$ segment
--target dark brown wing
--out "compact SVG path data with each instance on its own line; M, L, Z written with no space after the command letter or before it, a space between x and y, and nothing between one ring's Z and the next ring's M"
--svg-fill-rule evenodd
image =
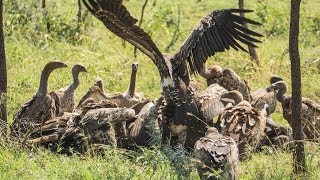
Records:
M90 12L96 17L104 23L107 28L118 36L127 41L136 47L152 59L152 60L158 68L161 74L168 76L169 74L169 70L167 64L166 64L162 54L152 40L150 36L146 33L139 27L134 24L138 21L132 17L123 4L121 0L83 0L83 2Z
M242 50L246 52L248 51L240 45L237 40L245 44L253 47L257 47L254 43L262 42L254 38L254 36L260 37L263 36L253 31L242 26L243 23L248 23L256 25L260 25L260 23L254 21L234 14L232 13L237 13L241 12L243 13L252 12L251 10L231 9L226 9L224 10L217 10L210 13L205 16L191 34L181 47L179 51L175 54L172 60L173 65L173 69L178 71L180 76L184 76L187 74L182 74L181 71L185 71L187 62L189 64L189 68L191 73L193 74L200 71L203 67L208 57L213 56L217 52L222 52L230 49L230 47L236 50Z

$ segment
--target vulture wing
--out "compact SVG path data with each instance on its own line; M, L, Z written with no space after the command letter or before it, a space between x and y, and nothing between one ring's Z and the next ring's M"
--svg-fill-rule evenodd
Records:
M102 21L107 28L118 36L127 41L136 47L140 50L145 54L151 58L154 63L158 68L161 74L167 76L169 75L168 66L165 61L162 54L152 40L150 36L146 33L139 27L134 24L138 21L134 18L133 18L122 3L122 0L82 0L85 5L90 12L97 18Z
M242 26L242 24L247 23L256 25L260 25L260 23L254 21L234 14L232 13L245 13L252 12L252 10L230 9L226 9L224 10L217 10L210 13L205 16L187 39L183 44L178 52L174 55L172 59L173 69L177 71L181 77L185 77L188 75L187 68L187 64L189 64L189 69L191 74L199 73L202 68L208 57L212 56L216 53L231 49L229 48L231 47L236 50L241 50L248 52L245 48L238 43L237 40L245 44L254 47L258 47L254 44L261 42L253 37L260 37L263 36L253 31Z

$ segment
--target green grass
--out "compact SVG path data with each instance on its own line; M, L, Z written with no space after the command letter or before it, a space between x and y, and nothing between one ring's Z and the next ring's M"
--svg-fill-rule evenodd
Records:
M49 35L45 28L45 21L39 8L34 5L34 1L11 1L5 0L4 7L5 42L8 70L8 114L10 122L20 106L34 95L39 84L40 72L46 63L53 60L59 60L68 64L69 68L54 71L49 80L49 90L55 90L68 85L71 81L70 67L76 63L83 63L88 69L88 73L80 76L81 84L76 93L78 100L92 84L96 77L101 77L104 81L106 91L111 93L116 92L124 92L127 88L131 63L135 61L139 62L137 91L143 92L146 97L154 99L161 94L159 74L149 58L140 52L135 60L133 56L133 48L130 44L122 45L122 41L105 28L100 22L89 14L79 29L76 28L77 1L48 1L50 22L53 29ZM171 152L160 150L144 150L138 153L128 152L108 148L104 157L94 157L90 155L67 157L53 154L41 148L31 151L4 143L0 143L0 179L29 179L33 178L56 179L62 178L67 179L166 179L197 178L197 174L188 159L181 155L173 156ZM262 27L253 27L264 36L257 52L260 58L261 67L254 65L247 54L233 50L217 54L208 60L208 66L218 64L224 67L230 67L248 81L252 91L268 86L269 78L275 74L285 78L290 88L290 62L288 52L289 16L290 6L289 1L277 0L262 1L256 0L248 0L245 7L256 11L247 16L263 23ZM166 53L174 53L188 36L204 14L215 9L237 7L237 1L206 1L192 0L176 1L157 0L156 6L152 6L153 0L148 4L142 26L152 37L160 50L165 50L172 39L179 23L179 32L176 40ZM320 66L320 15L318 9L320 1L303 1L301 8L300 50L302 73L302 94L315 100L320 100L320 78L319 74ZM291 168L291 153L282 152L275 154L258 153L252 155L252 158L240 164L240 179L292 179ZM317 179L320 175L320 146L308 145L306 151L309 170L309 179ZM134 17L139 18L143 1L131 0L124 0L125 4ZM281 114L280 105L273 117L279 123L287 125ZM205 85L205 81L197 76L202 89Z

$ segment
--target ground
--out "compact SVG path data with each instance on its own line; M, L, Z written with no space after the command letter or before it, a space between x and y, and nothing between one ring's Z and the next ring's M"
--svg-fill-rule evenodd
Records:
M132 62L136 61L140 64L137 79L137 91L142 92L147 97L153 99L161 95L159 74L155 67L147 56L139 52L136 59L133 55L133 47L115 36L90 14L83 12L84 20L77 29L77 1L47 1L48 17L44 18L40 3L35 5L35 1L12 1L4 0L4 10L5 42L8 70L8 104L9 122L13 117L20 105L30 99L35 93L39 84L40 72L46 63L53 60L59 60L68 64L70 68L60 69L53 72L49 80L49 90L56 90L71 83L71 66L76 63L81 63L87 67L89 73L80 75L80 85L76 92L77 100L82 96L93 83L96 77L101 77L104 81L105 90L109 93L123 92L127 89ZM102 157L89 154L82 156L75 155L71 157L56 155L40 148L31 151L1 142L0 147L0 174L3 179L27 179L34 178L57 179L61 178L68 179L165 179L198 178L191 159L185 157L182 152L174 152L165 146L160 149L152 150L143 149L139 152L133 152L107 148L106 155ZM290 63L288 51L288 42L290 2L282 0L249 0L245 2L245 8L256 10L246 15L264 25L252 28L264 35L257 51L260 59L260 67L252 63L249 56L245 53L232 50L224 53L217 54L208 60L208 66L215 64L233 69L247 81L252 91L268 86L269 78L273 75L280 75L291 88L290 75ZM144 20L142 26L151 36L162 52L174 53L205 14L216 9L237 7L237 1L233 0L221 1L215 0L207 1L195 0L173 1L163 0L150 0L146 8ZM320 66L320 15L318 9L320 1L303 1L301 7L300 50L302 74L302 95L318 101L320 97L320 78L319 74ZM267 148L263 153L252 153L252 158L240 163L239 179L291 179L292 154L287 152L276 152ZM309 170L308 179L317 179L320 175L320 146L308 143L306 147L306 157ZM123 0L125 4L134 17L139 18L143 0ZM279 123L288 126L281 113L280 104L272 118ZM205 88L205 81L197 76L202 88ZM50 34L46 28L46 22L50 23Z

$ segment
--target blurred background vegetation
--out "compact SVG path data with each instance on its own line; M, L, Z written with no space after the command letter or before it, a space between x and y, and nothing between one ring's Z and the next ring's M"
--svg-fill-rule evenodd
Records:
M38 88L41 70L48 61L59 60L67 63L71 68L74 63L83 63L88 69L89 73L80 75L81 84L76 92L78 99L83 95L92 84L95 77L101 77L104 81L105 88L108 93L123 92L127 89L132 61L136 61L140 63L137 79L137 91L143 92L146 97L153 99L159 97L161 92L159 75L155 67L147 56L139 52L136 59L133 55L133 48L129 43L124 44L121 40L109 31L83 7L81 22L78 24L78 1L46 1L47 16L42 8L40 0L4 0L4 28L8 69L8 110L10 122L21 104L25 102L32 97ZM36 150L31 153L27 151L9 146L0 145L0 175L5 179L28 178L40 178L105 179L162 179L197 178L196 173L189 159L184 156L182 152L174 152L166 148L154 151L142 149L140 153L126 152L109 148L106 157L78 156L71 157L55 156L46 151ZM246 0L245 8L255 10L248 17L262 23L261 27L251 27L264 35L257 51L260 59L260 67L252 63L249 54L232 50L217 54L208 60L208 66L218 64L223 67L230 67L247 80L252 92L259 88L268 87L270 75L278 75L284 78L290 87L290 64L288 48L290 1L286 0ZM238 0L213 0L209 1L197 0L150 0L146 8L142 27L153 39L163 53L174 53L188 36L203 16L210 11L223 8L238 8ZM300 51L302 71L302 95L320 101L320 23L319 0L312 1L302 1L300 21ZM286 152L269 155L271 149L267 149L263 153L253 154L251 159L241 163L240 170L240 179L291 179L291 154ZM309 145L307 149L307 161L311 171L309 179L315 179L320 176L320 146ZM49 80L49 90L55 90L68 85L72 80L70 68L54 71ZM136 19L140 19L140 13L144 0L124 0L124 4ZM288 125L282 117L281 107L272 117L281 124ZM205 88L205 81L197 76L201 86ZM51 25L48 33L47 23Z

